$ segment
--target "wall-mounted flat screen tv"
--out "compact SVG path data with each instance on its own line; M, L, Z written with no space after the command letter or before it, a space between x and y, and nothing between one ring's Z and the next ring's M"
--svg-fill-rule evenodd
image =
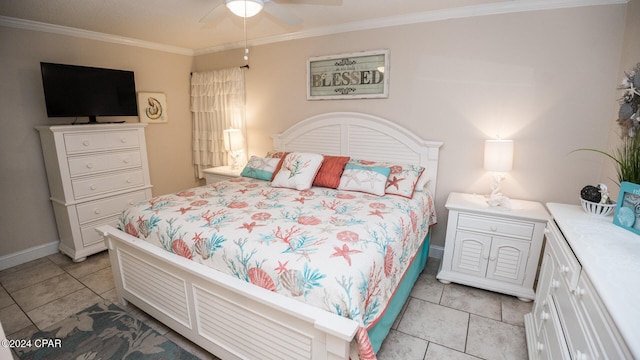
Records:
M134 75L133 71L120 70L50 63L41 62L41 69L47 113L48 117L89 117L89 123L97 123L97 116L138 116L138 111Z

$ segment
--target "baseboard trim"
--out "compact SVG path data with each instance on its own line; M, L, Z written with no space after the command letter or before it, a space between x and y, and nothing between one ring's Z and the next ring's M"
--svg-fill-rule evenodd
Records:
M444 248L445 247L431 245L429 248L429 257L436 258L441 260L443 258Z
M26 249L21 251L6 255L0 257L0 270L4 270L27 262L58 253L59 241L53 241L45 244Z

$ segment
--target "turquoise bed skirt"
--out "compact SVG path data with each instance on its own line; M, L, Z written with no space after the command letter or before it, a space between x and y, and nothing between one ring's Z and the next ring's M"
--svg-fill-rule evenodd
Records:
M413 287L419 276L424 269L428 258L430 234L429 232L418 252L412 264L407 271L402 281L392 299L384 314L375 326L368 331L369 336L373 349L377 353L403 307L408 298Z

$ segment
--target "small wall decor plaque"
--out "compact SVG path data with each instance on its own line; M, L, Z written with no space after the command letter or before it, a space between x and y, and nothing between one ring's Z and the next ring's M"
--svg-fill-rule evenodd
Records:
M307 62L307 100L382 98L388 98L389 74L389 49L379 50L309 58Z
M617 205L613 221L614 224L640 235L640 185L628 182L622 182L620 188Z
M166 96L164 93L138 92L138 103L140 122L151 123L168 123L168 118Z

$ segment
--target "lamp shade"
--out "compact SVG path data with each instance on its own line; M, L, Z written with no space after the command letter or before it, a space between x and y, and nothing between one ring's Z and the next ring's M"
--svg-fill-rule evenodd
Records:
M488 171L499 172L506 172L512 170L513 160L513 140L485 140L484 157L484 169Z
M256 15L262 10L263 6L263 1L259 0L225 0L225 4L230 11L236 15L242 17L251 17Z
M243 141L242 132L238 129L234 129L232 128L224 130L224 143L226 151L237 151L243 149Z

